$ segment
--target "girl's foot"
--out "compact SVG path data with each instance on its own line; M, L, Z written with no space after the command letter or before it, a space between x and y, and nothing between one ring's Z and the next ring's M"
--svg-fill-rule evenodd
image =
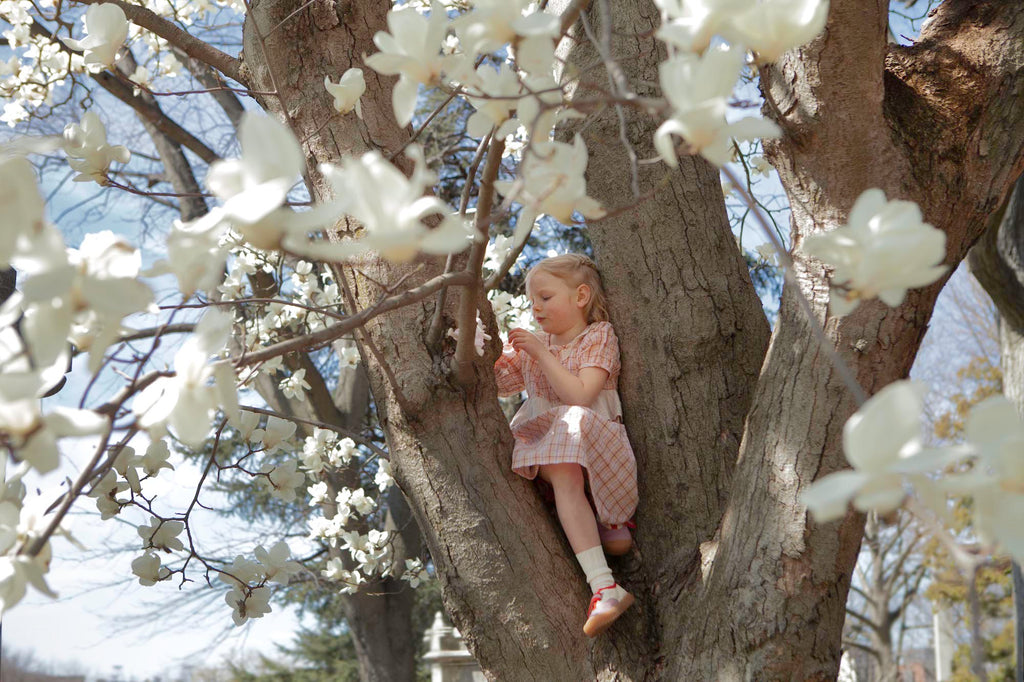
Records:
M588 609L588 617L583 628L584 633L589 637L595 637L610 627L634 602L634 597L617 584L599 589L593 596Z
M608 527L598 522L598 530L600 539L605 553L612 556L620 556L628 553L632 547L632 539L629 527L625 524L614 524Z

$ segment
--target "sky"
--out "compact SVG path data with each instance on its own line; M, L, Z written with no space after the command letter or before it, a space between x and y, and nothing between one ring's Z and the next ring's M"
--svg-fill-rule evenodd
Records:
M177 679L183 665L214 668L225 660L255 659L255 651L275 655L274 643L290 644L299 623L295 613L275 605L273 613L237 629L231 621L231 609L223 602L224 586L216 582L213 590L201 588L201 575L192 573L197 581L180 590L177 583L162 583L149 587L140 586L131 571L131 560L141 554L139 537L127 524L142 521L141 514L101 522L91 499L80 500L66 527L87 550L81 551L60 538L54 540L54 559L46 581L60 595L56 601L31 590L27 598L3 617L3 647L33 652L37 661L58 666L55 671L79 669L98 676L140 680L156 678ZM164 470L146 491L156 493L166 507L187 505L201 472L194 466L179 464L174 472ZM247 535L240 522L230 522L210 514L199 520L196 542L203 547L221 546L223 537ZM73 466L67 466L59 472L29 481L30 496L40 487L51 500L62 477L76 474ZM90 442L75 441L67 454L71 463L80 463L91 454ZM193 599L206 597L197 609ZM237 551L247 553L248 547L239 546Z

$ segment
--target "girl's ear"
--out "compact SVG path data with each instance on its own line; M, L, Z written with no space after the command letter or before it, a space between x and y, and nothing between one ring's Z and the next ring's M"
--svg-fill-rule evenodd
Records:
M582 308L589 304L592 296L592 291L588 284L579 284L576 290L577 295L576 306Z

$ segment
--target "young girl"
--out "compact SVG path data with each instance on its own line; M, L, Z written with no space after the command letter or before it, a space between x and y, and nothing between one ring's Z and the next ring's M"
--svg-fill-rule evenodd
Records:
M635 459L622 424L617 382L620 366L618 341L607 315L604 295L595 263L585 256L571 254L544 259L526 275L526 289L535 319L543 331L537 334L515 328L494 368L500 395L513 395L526 388L529 396L510 424L516 440L512 463L513 471L531 480L538 475L553 487L557 515L593 593L583 632L592 638L606 629L633 603L635 598L614 582L601 545L612 555L628 553L633 541L625 524L633 515L637 502Z

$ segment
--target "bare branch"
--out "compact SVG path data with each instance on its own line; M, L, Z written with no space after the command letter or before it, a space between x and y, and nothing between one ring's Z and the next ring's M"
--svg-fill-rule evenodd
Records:
M494 136L491 141L486 164L484 169L477 203L476 220L477 237L472 246L466 271L474 285L480 281L482 265L487 244L494 192L494 182L497 177L505 144L504 138ZM481 290L475 285L464 289L461 293L458 315L458 339L455 353L456 375L459 382L465 385L472 381L475 353L476 321Z
M307 350L324 345L362 326L368 321L381 314L416 302L445 287L470 284L471 279L465 271L441 275L432 279L417 287L384 299L375 305L351 316L345 321L310 334L283 341L258 351L224 361L234 362L237 367L253 366L287 353Z

